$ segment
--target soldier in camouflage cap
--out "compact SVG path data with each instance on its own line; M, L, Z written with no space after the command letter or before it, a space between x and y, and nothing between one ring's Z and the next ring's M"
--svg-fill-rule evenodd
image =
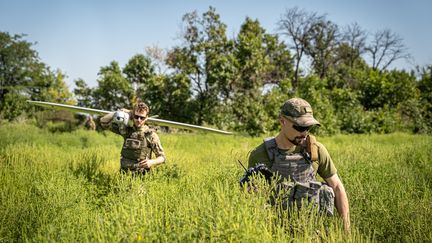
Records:
M148 127L145 123L148 117L150 110L148 106L143 102L138 102L134 107L132 111L122 109L123 112L128 113L133 120L133 126L120 127L115 125L113 122L114 112L106 115L100 119L101 125L103 128L108 129L120 135L124 138L124 141L121 152L121 171L132 171L132 173L144 173L148 171L152 168L165 162L165 154L158 136L154 130ZM151 158L153 153L156 158Z
M338 175L334 164L326 148L321 143L317 142L314 136L308 134L309 129L313 126L320 126L320 124L314 117L311 105L303 99L299 98L291 98L283 104L280 111L279 120L281 127L279 134L275 137L268 138L250 153L248 166L253 167L259 164L263 164L269 168L274 173L279 175L281 179L277 186L277 190L285 188L287 193L283 196L283 206L299 205L303 200L315 202L329 214L333 214L333 205L335 205L337 210L343 220L345 230L349 231L350 226L349 211L349 205L345 189ZM322 177L326 183L321 183L316 180L316 174Z

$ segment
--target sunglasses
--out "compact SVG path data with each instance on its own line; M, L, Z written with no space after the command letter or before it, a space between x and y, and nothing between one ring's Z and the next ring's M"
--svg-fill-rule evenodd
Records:
M147 118L143 116L134 115L134 119L138 120L142 119L140 120L144 120Z
M293 128L297 131L301 133L302 132L307 131L312 127L308 126L310 127L304 127L296 125L292 125Z

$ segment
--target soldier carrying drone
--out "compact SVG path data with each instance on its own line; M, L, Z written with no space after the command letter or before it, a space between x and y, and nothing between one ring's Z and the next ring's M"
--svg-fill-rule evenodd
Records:
M148 118L150 110L148 106L143 102L140 102L135 105L132 111L124 110L110 113L101 118L100 121L102 127L122 136L124 140L121 152L121 157L120 161L121 167L121 171L125 172L130 171L133 173L141 173L143 174L148 171L153 167L161 164L165 162L165 155L158 136L153 129L150 129L145 123ZM133 122L133 126L127 126L129 117L132 117ZM152 154L154 154L156 158L152 159Z
M34 105L45 107L58 109L101 116L100 121L102 128L111 130L113 132L122 136L124 140L121 152L120 167L120 171L130 171L135 174L144 174L152 168L165 162L165 155L158 136L155 131L145 124L150 123L156 125L174 127L183 129L203 131L227 135L231 135L233 133L212 128L166 120L149 117L150 109L144 102L138 102L134 107L132 111L126 109L122 109L114 112L89 108L46 102L29 100L28 102ZM151 158L154 153L155 158Z

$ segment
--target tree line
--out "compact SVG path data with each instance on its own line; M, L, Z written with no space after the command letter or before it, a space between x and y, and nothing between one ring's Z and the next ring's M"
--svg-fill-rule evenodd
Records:
M130 107L138 98L149 104L152 113L160 118L201 125L205 125L257 135L274 131L279 127L277 118L280 105L290 97L302 97L312 104L316 118L324 125L313 132L321 134L334 134L339 132L356 133L407 131L419 133L432 133L432 65L409 70L388 69L397 60L410 58L402 39L388 28L370 34L355 23L342 27L329 20L327 16L294 7L284 11L277 23L277 33L268 33L257 19L246 18L237 34L231 38L226 35L227 28L214 7L210 7L205 13L189 12L182 17L181 43L165 51L155 46L146 48L145 53L132 56L123 68L115 60L99 69L96 87L89 87L84 79L74 80L76 87L71 93L65 83L65 76L61 70L52 70L40 60L37 53L22 35L12 35L0 31L0 113L2 119L13 120L24 116L31 116L37 113L37 109L26 106L25 99L51 101L109 110Z

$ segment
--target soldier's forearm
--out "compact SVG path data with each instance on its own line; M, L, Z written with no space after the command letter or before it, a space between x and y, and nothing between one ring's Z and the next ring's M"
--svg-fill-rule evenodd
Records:
M112 112L100 118L100 122L101 126L105 129L108 128L113 118L114 114L114 112Z
M343 185L340 185L335 188L335 202L337 210L343 221L345 231L349 231L350 227L350 226L349 205L347 196L344 188Z
M164 156L160 156L152 160L153 164L154 165L156 166L161 164L165 162L165 158Z

